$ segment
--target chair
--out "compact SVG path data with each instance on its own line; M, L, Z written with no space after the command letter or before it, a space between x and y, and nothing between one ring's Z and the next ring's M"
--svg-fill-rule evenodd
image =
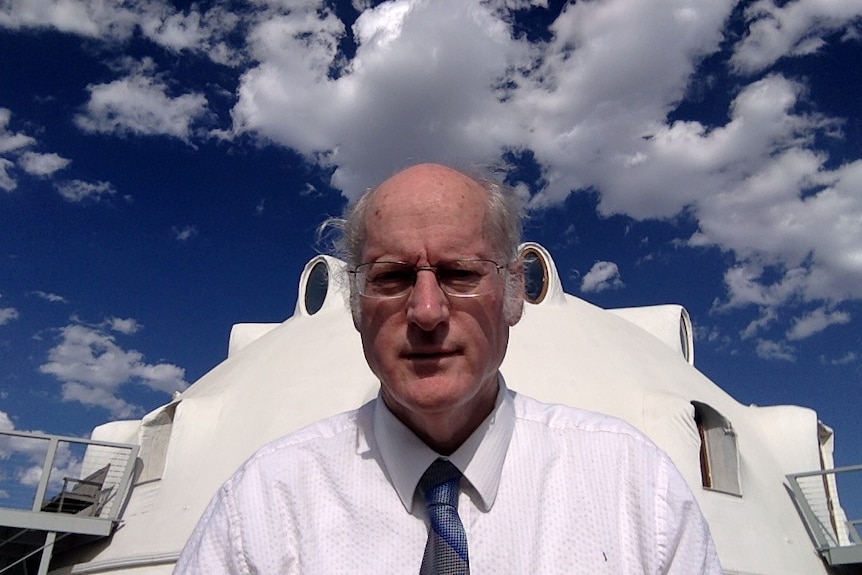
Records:
M111 489L103 490L103 486L107 477L111 464L107 465L82 479L67 477L63 478L63 488L61 492L43 505L42 510L50 512L76 514L83 514L89 516L98 516L106 499L106 495Z

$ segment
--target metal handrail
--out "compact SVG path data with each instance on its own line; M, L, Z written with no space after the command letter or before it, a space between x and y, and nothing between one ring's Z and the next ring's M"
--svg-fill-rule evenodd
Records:
M12 431L0 431L0 437L6 436L34 442L45 442L38 451L45 450L41 460L41 471L38 484L29 509L34 512L42 512L46 501L53 472L58 469L57 464L58 449L65 444L83 446L85 450L82 463L90 462L91 466L95 464L101 467L103 463L111 464L111 477L109 482L113 490L112 498L116 502L100 517L116 521L121 511L121 505L130 489L139 450L138 445L74 437ZM64 489L70 479L80 484L87 478L71 478L63 477ZM7 459L1 465L11 465ZM0 509L8 508L0 504ZM15 476L7 473L7 477Z
M862 525L862 519L847 519L843 508L840 503L835 478L838 474L862 471L862 464L835 468L790 474L786 476L797 506L805 522L809 532L818 550L830 564L862 563L862 540L857 529L857 525Z
M0 439L15 438L7 444L13 457L0 460L0 465L19 471L32 468L41 469L32 502L28 504L31 484L19 483L26 488L25 494L17 498L17 503L26 503L28 510L23 507L0 507L0 524L10 534L0 547L17 539L21 534L36 532L45 534L45 543L41 545L25 545L20 557L14 554L14 562L2 569L0 574L41 552L38 574L42 575L48 571L55 543L73 533L95 536L108 536L118 523L131 488L139 451L138 445L71 437L12 431L0 431ZM56 495L48 496L49 488L56 491L62 472L70 468L80 468L80 477L62 477L62 487ZM17 473L5 473L0 476L15 477ZM76 505L63 505L68 501L76 500ZM90 492L83 488L70 485L91 487Z

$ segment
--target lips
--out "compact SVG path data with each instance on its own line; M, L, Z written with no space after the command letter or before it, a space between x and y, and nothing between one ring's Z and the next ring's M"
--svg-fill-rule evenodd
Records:
M402 357L406 359L415 361L438 360L460 355L460 350L423 350L421 351L409 351L402 354Z

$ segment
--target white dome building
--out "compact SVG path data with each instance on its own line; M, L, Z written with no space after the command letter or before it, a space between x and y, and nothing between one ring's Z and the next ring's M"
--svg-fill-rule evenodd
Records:
M694 367L692 330L687 311L675 305L606 311L563 292L551 255L538 244L524 244L530 278L525 316L511 331L508 354L501 368L509 387L543 401L569 404L618 416L641 429L669 454L693 489L710 524L725 574L804 575L834 573L825 550L820 554L792 495L786 474L832 467L832 435L812 410L794 406L758 407L741 405ZM334 413L354 408L377 395L378 383L365 364L360 342L346 305L343 262L320 255L307 264L301 276L295 314L281 324L238 324L232 329L228 358L173 400L138 421L114 422L96 428L93 439L138 445L140 449L128 501L113 535L53 556L52 573L128 573L138 575L170 574L180 551L214 492L247 457L268 441ZM814 491L834 506L830 518L815 509L814 516L827 524L825 536L834 548L859 554L842 519L833 482L817 477Z

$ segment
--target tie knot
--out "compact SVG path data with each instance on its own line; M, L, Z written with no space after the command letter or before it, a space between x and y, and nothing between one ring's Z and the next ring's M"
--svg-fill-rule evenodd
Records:
M450 461L443 459L437 459L427 469L420 480L419 484L427 506L444 504L457 507L461 473Z

